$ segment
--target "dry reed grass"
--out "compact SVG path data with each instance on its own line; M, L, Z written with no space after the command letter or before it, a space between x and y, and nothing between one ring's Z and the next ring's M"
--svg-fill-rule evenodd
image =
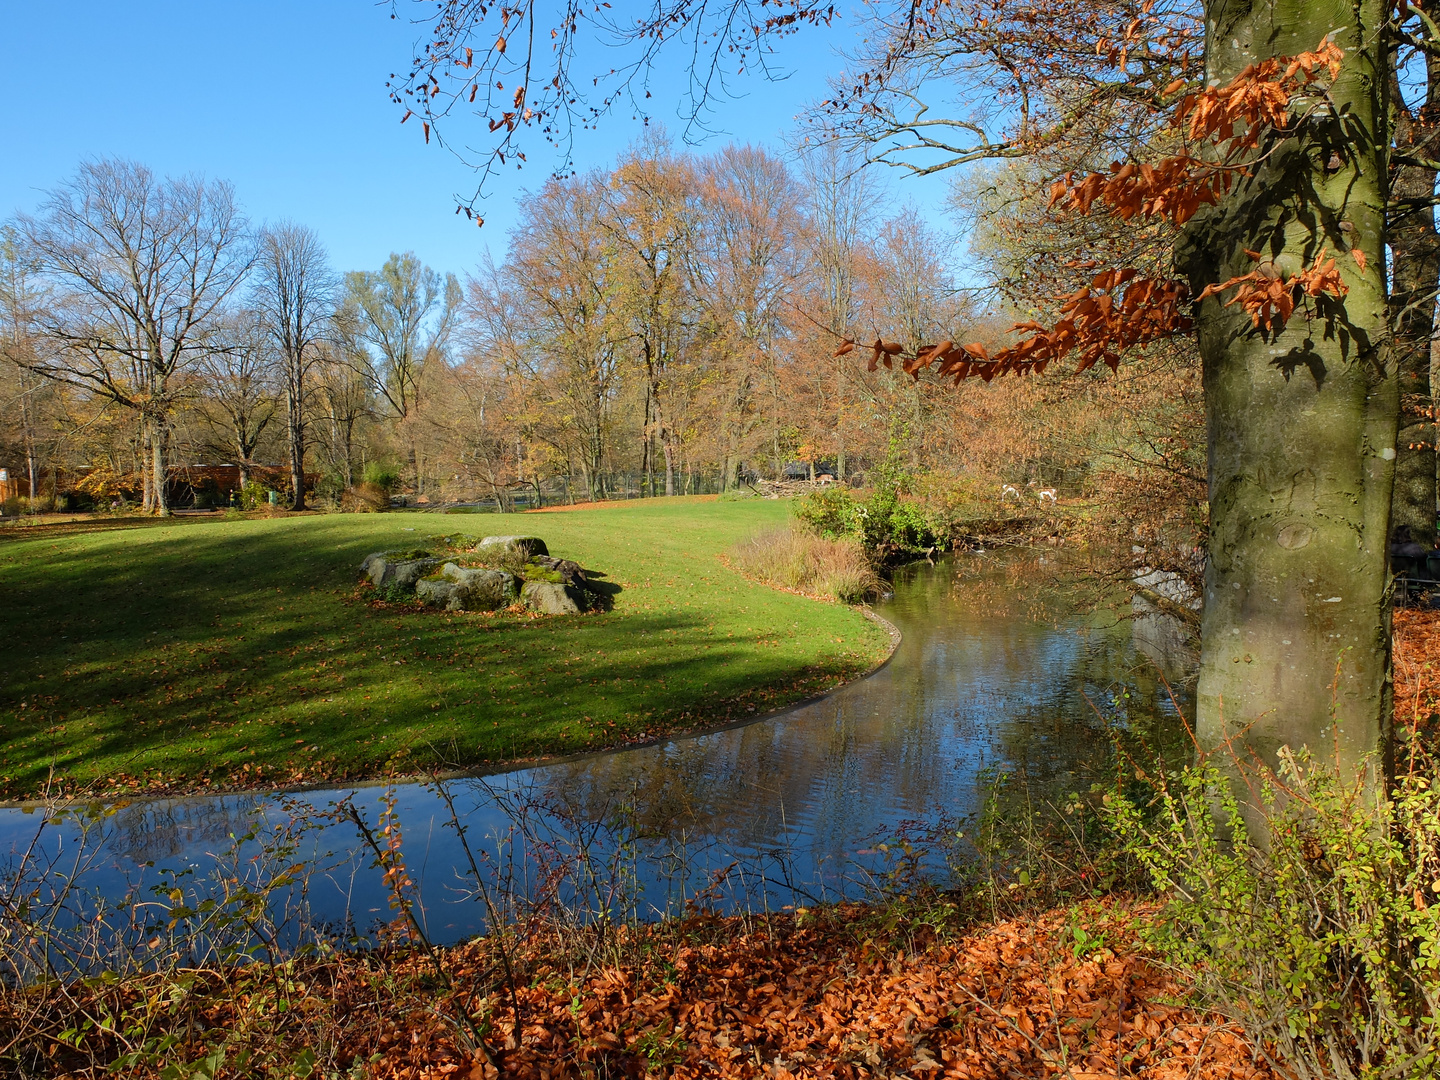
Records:
M340 508L343 512L362 513L381 512L389 509L389 497L381 487L371 483L361 483L345 489L340 498Z
M782 527L762 531L736 545L730 553L733 566L744 574L765 583L854 604L882 592L883 582L871 565L860 542L847 538L832 540Z

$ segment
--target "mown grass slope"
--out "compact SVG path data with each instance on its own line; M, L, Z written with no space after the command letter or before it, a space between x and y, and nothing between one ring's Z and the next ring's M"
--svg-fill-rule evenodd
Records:
M339 515L199 523L0 540L0 639L6 643L0 697L0 792L11 797L35 794L53 773L67 788L104 791L274 784L464 766L613 745L669 731L737 719L808 696L871 668L889 647L884 634L855 611L750 584L716 558L739 538L785 519L786 506L772 502L699 502L652 499L593 510L520 516L407 514ZM359 562L370 551L413 546L426 535L458 532L478 535L521 532L542 535L553 553L604 573L619 589L612 611L575 617L440 612L376 604L357 584Z

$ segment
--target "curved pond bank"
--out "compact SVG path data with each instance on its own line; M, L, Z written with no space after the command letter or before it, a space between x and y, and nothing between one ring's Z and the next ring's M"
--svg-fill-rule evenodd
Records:
M1036 586L1041 555L994 559L978 555L900 570L893 598L877 608L904 636L891 661L875 673L811 704L741 727L486 777L448 781L443 792L417 782L394 789L408 870L419 886L426 925L436 940L454 940L483 929L485 910L468 881L472 854L486 880L533 893L545 878L562 881L558 895L590 909L606 905L644 914L674 909L713 879L718 903L778 906L851 893L889 865L881 842L910 827L976 815L1002 775L1018 778L1036 795L1086 789L1111 758L1107 728L1119 723L1163 742L1179 728L1171 694L1131 643L1130 623L1068 613L1063 598L1044 599ZM309 792L288 802L269 795L219 796L133 802L95 821L87 840L94 855L84 882L114 899L153 880L162 869L191 866L202 883L221 854L259 818L273 825L294 813L323 812L347 796L372 824L381 813L384 786ZM352 821L316 822L301 839L302 853L329 868L311 877L307 900L312 918L366 930L393 916L371 858L361 853ZM76 851L80 826L72 821L43 828L36 812L0 810L0 850L15 858L41 833L41 849Z

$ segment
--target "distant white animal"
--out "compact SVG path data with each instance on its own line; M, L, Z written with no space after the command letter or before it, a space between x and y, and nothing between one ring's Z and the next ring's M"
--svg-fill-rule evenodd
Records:
M1056 490L1051 487L1046 489L1040 489L1037 493L1039 501L1043 502L1047 499L1053 503L1057 501L1056 494Z
M1006 498L1013 497L1018 500L1020 496L1018 489L1009 484L1002 485L1002 500Z

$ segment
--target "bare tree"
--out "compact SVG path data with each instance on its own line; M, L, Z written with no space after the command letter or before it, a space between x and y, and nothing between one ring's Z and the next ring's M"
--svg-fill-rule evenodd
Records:
M40 425L46 397L53 386L33 372L38 362L38 322L47 300L34 260L23 250L20 238L13 227L5 226L0 232L0 351L16 377L15 383L5 387L6 404L14 405L25 462L30 498L35 501L39 492Z
M273 373L276 367L266 329L254 311L236 313L217 333L226 344L207 355L200 369L205 378L206 388L200 411L213 427L223 432L222 444L226 452L235 454L241 485L248 484L256 450L265 431L277 412L276 388Z
M569 461L577 461L591 499L605 498L613 406L622 379L617 254L605 221L607 210L604 178L594 174L568 181L551 181L523 207L521 221L512 237L508 261L503 267L471 281L470 306L480 338L511 374L530 387L530 433L555 447Z
M346 357L335 347L327 346L322 349L316 372L321 413L318 418L323 422L321 445L332 470L338 474L347 488L354 485L354 447L357 429L363 420L370 415L373 397L369 380L362 372L365 368L365 358Z
M377 396L385 401L405 434L409 469L419 488L423 487L414 434L409 421L420 404L424 366L440 361L454 325L461 298L460 286L452 273L442 276L422 263L413 253L392 254L379 272L352 272L345 276L346 294L339 325L348 339L352 353L368 359L364 369Z
M307 405L313 389L312 370L320 359L322 342L331 329L335 282L318 235L311 229L287 221L263 230L259 239L253 299L263 328L273 342L286 405L288 444L294 496L292 510L305 510L305 480L304 463L307 441Z
M741 461L760 448L761 394L768 398L770 455L776 476L783 467L785 454L778 415L786 393L780 374L787 298L804 262L799 236L799 192L783 162L759 147L731 145L705 161L700 171L703 226L690 269L692 288L706 306L722 371L716 402L722 421L724 449L723 481L727 490L738 486Z
M648 492L654 495L655 441L663 455L664 493L673 497L678 456L676 433L669 400L672 370L692 342L699 307L686 293L685 262L692 241L695 180L689 162L670 153L660 133L653 133L624 156L610 178L608 211L599 219L610 233L618 255L618 317L643 380L642 467Z
M866 168L863 156L847 151L835 140L829 139L801 149L800 164L805 183L805 209L811 238L813 271L819 286L825 328L841 340L852 338L857 315L856 288L856 264L880 205L880 192ZM834 416L834 440L837 474L843 479L848 476L844 418L848 384L854 379L849 355L836 358L832 383L819 389L829 397L827 412Z
M175 409L196 366L224 344L208 332L250 267L252 256L245 221L236 204L231 185L191 177L160 180L146 167L129 161L108 159L84 163L73 180L50 193L38 217L21 216L21 228L42 272L56 285L58 302L41 329L53 346L35 357L31 371L80 387L139 414L147 456L145 506L167 516L169 449Z

